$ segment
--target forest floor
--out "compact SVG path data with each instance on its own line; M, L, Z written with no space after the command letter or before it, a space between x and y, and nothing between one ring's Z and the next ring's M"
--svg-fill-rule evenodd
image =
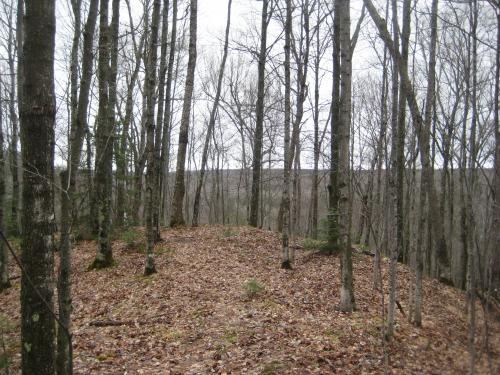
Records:
M205 226L195 229L163 230L163 241L156 246L156 265L158 273L148 277L143 277L144 259L143 248L132 233L114 242L115 266L106 270L86 271L95 254L95 242L83 241L76 246L73 258L73 294L74 374L313 374L380 374L384 372L398 374L465 374L468 368L467 327L464 293L429 279L424 280L423 328L414 328L398 309L395 339L389 344L382 345L381 293L372 288L372 257L354 251L355 296L358 310L350 315L336 310L339 297L339 258L320 255L314 251L298 250L293 271L280 270L280 237L276 233L244 227ZM19 270L13 266L14 286L0 296L0 322L3 333L0 339L11 358L10 374L18 372L20 359ZM492 373L500 373L500 321L490 319L489 326ZM477 373L490 373L484 346L482 310L478 304L478 324L476 344L478 352ZM398 300L407 315L410 272L406 266L398 265ZM382 263L385 289L387 285L388 261Z

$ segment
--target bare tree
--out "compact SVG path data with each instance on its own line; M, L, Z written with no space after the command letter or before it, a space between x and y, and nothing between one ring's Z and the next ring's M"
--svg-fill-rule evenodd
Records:
M111 266L113 262L112 249L110 238L111 222L112 165L114 127L114 107L116 100L116 60L118 31L119 11L119 0L113 0L113 15L111 25L108 25L108 14L109 0L101 0L100 7L99 59L98 63L99 89L99 100L98 123L96 135L96 175L95 180L96 190L99 206L99 212L98 216L99 222L98 251L91 268L103 268Z
M0 170L1 174L0 179L0 231L5 232L4 221L4 206L6 178L4 150L3 120L3 94L2 87L3 83L0 78ZM8 263L8 250L2 241L0 244L0 292L10 287Z
M157 179L158 173L156 170L157 167L155 158L155 118L154 119L156 81L157 59L158 27L159 29L161 1L155 0L153 4L153 9L151 25L151 34L149 40L149 53L147 61L146 76L146 96L147 104L146 108L147 112L146 117L146 150L145 148L147 162L146 183L146 235L147 239L146 256L145 275L149 275L156 272L154 261L155 225L154 220L154 212L157 207L153 207L155 192L157 189Z
M256 112L255 129L253 143L252 180L252 193L250 203L249 225L257 227L258 223L258 214L260 190L262 162L262 147L264 120L264 101L265 79L265 68L267 53L267 28L269 23L268 14L268 0L263 0L261 19L261 33L260 48L258 62L258 74L257 95Z
M288 269L292 268L289 244L290 224L290 199L289 195L290 183L290 124L291 112L290 93L291 89L290 58L290 42L292 30L292 17L291 0L286 0L285 42L285 59L284 63L285 77L285 104L284 139L284 166L283 189L283 198L282 196L283 206L282 251L282 257L281 268Z
M196 48L197 38L197 0L191 0L190 5L190 27L189 50L189 55L185 88L184 98L179 137L179 145L177 155L177 162L175 184L172 205L172 213L170 223L171 227L181 226L185 224L183 213L183 205L185 193L185 183L184 179L185 171L185 163L187 147L189 135L189 127L192 97L194 86L194 75L196 64L197 52Z
M55 10L55 0L26 0L26 25L24 41L23 87L21 101L21 140L23 155L23 213L22 217L23 237L21 248L21 260L23 267L21 282L21 328L22 374L54 375L54 349L55 335L53 311L53 260L55 220L53 209L54 131L56 108L54 85Z

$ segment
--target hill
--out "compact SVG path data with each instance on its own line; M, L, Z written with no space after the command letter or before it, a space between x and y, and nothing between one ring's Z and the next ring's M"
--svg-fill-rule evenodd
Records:
M303 249L297 251L294 271L280 270L280 239L277 233L245 227L207 226L193 229L164 230L156 251L157 274L143 278L142 230L125 232L113 243L117 265L109 270L86 271L95 254L95 243L88 241L78 243L73 254L73 300L74 364L75 374L202 374L206 373L293 374L369 374L391 373L398 374L458 374L468 372L467 325L464 293L430 279L424 280L424 326L418 330L408 323L401 311L407 312L410 272L406 266L398 265L398 300L403 308L398 312L395 339L391 344L382 345L381 293L372 289L372 258L359 252L354 253L355 290L358 310L350 315L336 311L339 288L339 259ZM10 373L18 372L20 359L19 299L20 281L14 278L14 287L0 295L0 318L5 349L11 357ZM500 321L489 321L489 330L493 372L500 370ZM479 323L477 331L478 373L489 373L487 357L484 351L482 314L478 304ZM387 274L388 264L383 260L383 274ZM19 269L13 269L11 274L19 275Z

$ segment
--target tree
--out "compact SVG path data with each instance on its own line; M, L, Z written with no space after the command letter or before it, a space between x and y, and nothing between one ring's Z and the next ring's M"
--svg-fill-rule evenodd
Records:
M283 194L282 198L283 204L282 252L281 268L286 269L292 269L289 244L290 226L290 199L289 195L290 183L290 121L291 115L290 90L291 83L290 72L290 42L292 30L292 19L291 0L286 0L285 42L285 59L284 63L285 77L285 104L284 133L284 165L283 188Z
M0 230L3 234L5 230L4 223L4 210L5 188L5 176L6 178L4 151L3 119L2 92L2 82L0 78L0 170L1 174L0 179ZM0 292L9 287L10 287L8 264L8 250L2 241L0 244Z
M196 64L197 53L196 49L197 31L197 0L190 0L190 25L189 54L187 72L180 129L179 136L179 145L177 155L177 162L175 184L172 205L172 213L170 223L170 227L182 226L186 224L183 216L183 206L185 191L185 183L184 179L185 171L185 163L189 132L189 127L191 107L191 103L194 86L194 75Z
M489 276L489 289L497 300L500 300L500 253L498 249L500 249L500 234L498 230L500 223L500 136L499 113L500 81L500 1L496 0L497 7L496 11L497 25L497 38L496 61L494 97L494 113L495 147L493 195L494 198L492 202L493 210L493 218L491 222L490 238L489 242L491 258Z
M256 112L255 129L253 143L252 179L252 190L250 204L249 226L257 227L258 223L258 216L259 200L261 179L262 157L262 149L264 117L264 104L265 68L267 52L267 29L269 21L268 18L268 0L263 0L261 19L261 33L260 48L258 60L258 78Z
M167 55L168 33L169 0L164 0L163 4L162 21L160 61L159 66L157 110L156 120L154 152L155 170L155 175L153 201L154 212L153 213L153 222L155 234L155 241L161 240L160 227L160 223L161 205L160 201L163 175L164 171L162 168L161 156L163 137L164 128L163 124L165 112L164 103L165 105L165 80L167 73ZM174 50L176 48L170 47Z
M155 231L154 212L158 209L152 205L155 203L155 192L157 189L157 177L159 173L155 170L158 168L155 158L155 120L154 116L156 80L158 31L159 25L161 4L160 0L154 1L151 25L151 33L149 41L149 54L147 59L146 74L146 112L146 154L147 163L146 182L146 235L147 239L145 275L149 275L156 272L154 261L154 246L156 235ZM161 141L157 137L156 142Z
M16 235L20 233L19 228L19 209L20 197L19 170L19 154L18 147L19 137L18 116L17 109L19 109L19 102L16 109L16 99L22 96L22 79L23 73L18 73L22 67L22 42L23 41L17 38L22 38L22 27L23 7L22 2L18 1L18 10L16 24L16 31L14 28L14 7L10 6L9 19L9 27L7 51L8 59L10 81L9 100L9 114L12 131L11 131L10 154L10 170L12 178L12 196L10 226L10 232ZM16 75L16 48L17 50L17 73Z
M174 79L174 69L177 34L177 15L178 11L177 0L173 0L172 8L172 24L170 44L167 72L167 79L165 93L165 104L163 120L162 140L161 147L160 168L159 187L158 187L160 198L162 197L164 191L168 191L165 187L168 181L168 174L169 162L171 129L172 109L172 87ZM163 196L162 202L159 206L161 212L163 213L164 201L165 203L167 197ZM178 71L176 68L176 75Z
M66 171L61 174L62 179L61 206L61 220L60 261L58 280L59 319L66 329L59 329L57 339L57 359L56 368L59 375L72 373L72 359L70 355L71 350L67 335L71 319L71 285L70 281L71 267L71 233L75 225L77 201L76 195L82 146L87 125L87 118L93 61L92 48L94 37L94 32L97 18L98 0L92 0L89 7L89 11L84 29L83 40L82 73L80 84L80 92L78 97L78 52L80 41L80 20L81 2L76 0L72 3L75 20L75 26L71 60L71 111L69 141L70 147Z
M21 261L24 269L21 279L21 328L22 374L54 375L54 343L55 335L53 311L53 260L55 221L53 206L54 131L56 108L54 85L55 10L55 0L26 0L23 76L24 75L21 103L21 140L23 156L23 213L22 218L23 238L21 246Z
M98 219L99 223L98 248L96 257L90 267L98 269L111 266L113 262L112 249L110 238L111 222L112 169L114 126L114 108L116 101L116 61L119 17L119 0L113 0L113 12L111 28L108 24L108 16L109 0L101 0L100 7L99 59L98 64L99 96L99 107L97 120L96 143L96 175L95 179L96 191L99 207Z
M335 12L339 12L339 17L340 65L340 105L338 129L338 166L337 187L339 196L338 203L338 214L340 249L341 249L341 285L339 310L349 312L355 309L355 304L353 282L352 260L351 247L351 237L350 192L350 180L349 176L350 160L350 142L351 102L351 80L352 66L351 62L352 56L351 49L350 26L350 0L336 0Z

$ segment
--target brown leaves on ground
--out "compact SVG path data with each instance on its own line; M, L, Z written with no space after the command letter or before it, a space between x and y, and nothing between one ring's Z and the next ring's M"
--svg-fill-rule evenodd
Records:
M467 324L464 293L431 280L424 281L424 315L423 328L413 328L398 310L395 340L386 346L386 357L382 345L380 292L372 290L372 258L354 252L355 292L358 310L350 315L335 310L339 297L339 260L298 249L293 271L280 270L280 245L279 234L255 229L216 226L162 231L163 242L156 244L156 266L158 273L148 277L143 277L144 255L119 240L114 243L115 267L106 270L86 272L87 267L95 255L95 242L81 242L75 249L73 259L73 300L74 366L76 374L203 374L207 373L260 374L308 374L312 373L379 374L385 372L399 374L451 374L466 373L468 364L467 339ZM15 279L13 288L0 296L0 319L9 322L3 337L13 358L11 372L19 367L19 280ZM489 325L493 373L500 367L500 323L490 320ZM404 310L408 309L409 270L398 264L398 298ZM477 373L489 373L483 340L483 320L479 319L476 344L479 352ZM387 264L384 260L382 272L387 273Z

